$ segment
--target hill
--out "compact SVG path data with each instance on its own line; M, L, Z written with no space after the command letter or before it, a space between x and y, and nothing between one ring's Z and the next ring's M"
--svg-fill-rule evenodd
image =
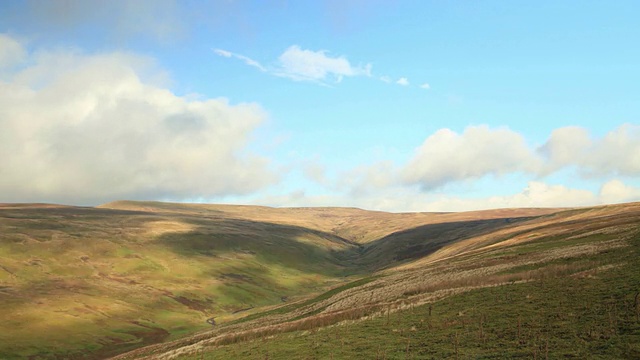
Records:
M183 204L121 201L93 208L35 204L7 204L0 206L0 298L4 310L0 316L0 358L103 358L139 348L118 358L266 358L334 357L338 358L417 355L424 346L436 351L425 357L489 354L501 343L491 337L501 330L497 314L504 311L514 314L541 300L543 290L565 327L582 334L573 324L586 312L592 320L587 341L608 345L624 356L638 351L638 325L631 322L637 314L638 264L640 203L577 209L512 209L459 213L418 213L396 214L349 208L274 208L250 206ZM583 309L561 295L571 284L575 294L595 302ZM447 338L444 352L437 352L428 336ZM464 337L482 337L480 349L463 344ZM524 331L522 323L535 321L518 314L518 339ZM552 343L558 340L541 330L535 335L531 335ZM482 335L469 335L471 327L483 326ZM569 345L576 354L590 347ZM526 292L525 305L514 300ZM552 327L556 322L534 320ZM513 346L532 348L528 337L524 345ZM429 318L429 331L421 331Z

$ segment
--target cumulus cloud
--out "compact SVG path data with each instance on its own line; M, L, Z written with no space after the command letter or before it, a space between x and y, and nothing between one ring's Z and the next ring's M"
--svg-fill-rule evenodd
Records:
M539 153L546 158L545 165L541 170L541 174L548 174L556 171L564 167L574 164L584 158L587 150L591 146L591 142L587 129L575 126L556 129L552 132L546 143L538 149Z
M549 184L538 181L531 181L521 192L509 195L466 199L452 196L446 196L434 201L426 201L422 207L428 211L461 211L506 208L539 207L570 207L589 206L636 201L640 200L640 188L627 185L617 179L605 182L598 193L583 189L578 189L556 184Z
M337 182L336 187L340 189L347 189L352 196L360 196L377 192L390 187L397 183L396 178L397 170L392 162L388 161L382 161L369 165L358 166L341 174Z
M7 35L0 33L0 71L4 68L9 68L14 66L20 63L24 60L26 56L26 52L22 45L18 41Z
M427 138L421 146L417 148L414 156L402 170L402 178L405 183L419 185L425 190L433 189L444 185L450 182L476 178L491 174L497 175L520 171L532 171L536 165L536 160L528 148L522 135L505 128L491 129L486 126L468 126L461 135L449 129L442 129Z
M323 183L330 192L309 194L300 190L283 195L257 198L256 202L267 205L284 206L353 206L372 210L395 211L461 211L502 208L541 207L566 207L587 206L634 201L640 201L640 190L635 173L637 126L627 124L616 128L599 138L591 138L586 128L572 127L555 129L542 147L528 146L522 135L506 128L493 129L486 126L469 126L461 134L448 129L438 130L426 139L415 151L413 158L400 167L391 161L379 161L370 165L360 165L339 174L333 179L322 176ZM521 191L500 196L460 196L437 190L446 185L473 181L492 175L504 175L519 180L523 175L530 178ZM568 169L571 182L557 184L558 177L551 184L546 176ZM573 169L584 176L580 184L587 188L575 188ZM611 180L610 174L628 174ZM310 169L308 177L316 177L314 169ZM471 182L473 188L479 183ZM634 178L632 183L624 182ZM462 184L464 189L470 184ZM599 185L599 190L592 190Z
M640 176L640 125L625 124L609 132L601 139L593 140L592 145L582 159L577 160L578 164L584 167L587 176L619 175L626 176Z
M450 196L444 196L437 200L428 203L424 207L430 211L462 211L505 208L542 207L570 207L596 205L602 203L597 195L592 192L587 190L570 188L563 185L552 185L536 181L530 181L526 188L519 193L503 196L493 196L481 198L462 198Z
M554 130L547 142L539 149L539 153L545 158L546 165L543 172L545 174L553 172L564 167L576 167L581 175L585 177L623 176L640 176L640 125L624 124L609 132L603 137L599 139L592 138L586 129L579 127L566 127Z
M613 176L635 177L640 175L640 126L628 124L624 124L612 130L600 138L591 138L587 129L580 127L565 127L554 130L544 144L537 149L527 146L522 135L506 128L492 129L486 126L468 126L461 135L446 128L439 130L425 140L423 144L416 149L414 156L402 170L401 177L406 184L418 184L425 190L435 189L446 184L463 180L480 178L487 175L498 175L512 173L526 173L542 178L565 169L574 169L583 179L602 178Z
M429 90L431 87L429 83L422 83L424 84L420 85L420 88L427 90Z
M608 204L635 201L640 200L640 188L626 185L622 181L617 179L613 179L603 184L600 190L600 197L603 203L610 203Z
M267 159L249 153L246 148L250 134L264 119L265 113L255 104L232 105L225 99L195 99L174 94L153 80L162 77L162 71L154 67L153 60L131 54L113 53L90 55L67 51L50 52L41 50L35 55L29 55L22 68L10 74L8 81L0 82L0 183L1 201L44 201L91 204L120 198L135 199L164 199L203 198L252 192L274 181Z
M507 208L542 207L568 207L591 206L611 203L611 197L603 192L597 193L587 190L573 188L557 184L550 184L538 181L530 181L521 191L511 194L500 196L489 196L468 198L452 195L444 195L430 194L403 187L386 187L374 192L314 195L307 194L303 191L296 191L280 196L269 196L257 199L256 203L273 206L351 206L365 209L396 212L452 212ZM621 186L636 193L635 197L628 197L629 193L625 192L625 199L618 202L637 200L640 189L627 186L616 181L613 186Z
M396 84L398 84L402 86L407 86L409 85L409 81L408 80L406 77L400 77L396 82Z
M302 165L302 169L305 177L319 184L327 184L328 180L326 176L326 169L324 165L320 163L315 159L310 159L312 160L307 161Z

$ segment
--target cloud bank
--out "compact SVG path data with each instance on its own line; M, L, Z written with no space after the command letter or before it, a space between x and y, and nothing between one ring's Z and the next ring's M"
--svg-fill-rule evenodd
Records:
M580 177L601 179L612 176L640 177L640 125L624 124L598 139L591 138L586 128L577 127L565 127L554 130L546 142L538 148L527 145L522 135L506 128L491 129L487 126L469 126L460 134L446 128L439 130L429 137L415 150L413 158L404 166L399 175L404 184L417 185L426 191L460 181L477 179L491 175L499 176L504 174L523 173L541 178L562 170L575 169Z
M323 182L336 190L331 195L307 195L301 190L286 195L263 200L273 205L292 206L331 206L336 204L388 211L457 211L517 207L560 207L581 206L640 201L640 188L624 182L637 180L640 176L640 169L635 166L639 160L640 126L625 123L597 139L592 137L586 129L579 127L556 128L541 146L529 145L521 134L507 128L491 128L485 125L467 127L461 134L449 129L441 129L429 136L415 149L413 157L404 163L397 164L390 161L379 161L370 165L361 165L341 173L334 179L323 178ZM515 176L530 178L520 192L505 195L472 197L441 191L443 187L463 184L462 188L488 177ZM571 187L545 179L558 172L568 172L570 178L577 177L599 185L599 190Z
M169 199L204 198L253 192L273 182L275 177L269 169L267 159L248 152L246 146L252 131L266 118L263 110L255 104L230 105L226 99L197 99L187 96L177 96L160 84L165 75L150 59L126 53L83 54L76 51L38 51L30 54L5 35L0 38L0 66L12 65L20 70L6 71L0 81L0 201L44 201L68 203L94 204L115 199Z
M568 127L557 129L552 133L548 141L540 148L539 152L545 159L547 163L545 173L553 172L560 168L574 166L578 168L582 176L589 177L598 177L610 175L621 176L640 176L640 125L624 124L608 133L600 139L595 139L591 137L586 129L578 127Z
M640 188L627 185L617 179L606 182L598 192L539 181L529 181L521 191L510 194L497 196L464 197L453 194L437 194L421 192L409 188L398 186L387 186L375 190L375 192L367 191L355 193L349 192L342 194L308 195L302 190L297 190L284 195L259 197L253 203L274 206L298 207L303 206L349 206L372 210L399 212L451 212L509 208L538 207L565 207L588 206L636 201L640 201Z
M442 129L427 138L416 150L414 156L404 168L401 174L402 182L409 184L416 184L426 190L434 189L449 183L469 179L475 179L491 174L498 175L521 171L532 171L536 166L536 159L528 148L522 135L505 128L491 129L486 126L472 126L466 128L462 134L458 134L448 129Z

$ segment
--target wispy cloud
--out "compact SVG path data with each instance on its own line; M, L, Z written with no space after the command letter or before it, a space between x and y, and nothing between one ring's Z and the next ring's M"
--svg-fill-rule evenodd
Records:
M408 86L409 84L409 82L407 78L405 77L400 77L396 82L396 84L404 86Z
M420 85L420 88L428 90L432 88L431 87L429 83L422 83L424 84Z
M305 81L314 81L323 82L329 80L340 82L343 77L364 76L371 76L372 65L356 66L352 65L346 57L342 56L333 57L328 55L328 52L324 50L317 51L305 50L294 44L278 57L278 69L273 73L276 75L290 78L294 80Z
M361 77L372 78L388 84L394 83L401 86L410 86L409 78L401 77L394 81L389 75L374 75L372 63L354 64L345 55L333 55L327 50L316 50L304 49L298 45L292 45L279 55L277 59L270 64L264 65L260 62L247 56L218 48L212 50L220 57L237 59L248 65L274 76L282 77L297 81L311 82L324 85L340 83L344 78L353 77ZM429 84L425 83L419 87L429 90Z
M259 62L249 57L222 49L214 49L214 53L225 58L234 58L242 61L248 65L275 76L288 78L297 81L307 81L325 84L326 83L340 83L344 77L351 77L362 76L371 77L372 64L360 65L354 65L344 56L331 56L328 51L324 50L315 51L303 49L297 45L293 45L286 49L278 58L274 65L270 66L264 66Z
M243 55L234 53L226 50L220 49L214 49L214 51L217 55L228 58L235 58L240 60L244 62L245 64L256 68L263 72L269 72L262 64L255 60Z
M230 52L225 50L219 49L214 49L214 52L218 55L229 58L232 57L233 54Z

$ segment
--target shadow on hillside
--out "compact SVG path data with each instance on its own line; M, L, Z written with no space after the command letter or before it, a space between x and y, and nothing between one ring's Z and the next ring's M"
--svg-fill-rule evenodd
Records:
M516 218L507 218L450 222L424 225L409 229L396 232L367 244L361 251L359 259L359 266L371 271L375 271L416 260L429 255L449 245L475 237L485 235L500 229L512 226L518 223L534 219L538 217L520 217Z
M182 256L198 255L218 258L234 254L244 254L254 256L257 261L267 266L273 264L290 268L303 272L311 272L327 276L345 276L367 273L412 261L431 254L448 245L474 237L488 234L492 232L537 217L521 217L484 220L477 220L430 224L396 232L364 245L355 243L329 233L297 226L247 220L223 218L206 221L199 219L181 219L198 227L187 233L170 233L162 235L158 240Z
M223 289L235 303L225 300L228 311L242 310L247 307L279 302L282 295L289 295L300 289L294 281L285 287L278 277L283 273L317 276L317 284L324 279L367 273L418 259L451 244L531 219L531 217L453 222L420 226L391 234L365 245L356 244L330 233L297 226L229 218L214 214L168 214L138 211L85 208L58 208L3 212L13 225L36 233L43 232L39 239L51 239L51 231L72 234L74 242L90 249L93 242L112 241L119 245L136 242L135 235L120 235L123 226L141 227L150 222L166 220L168 216L193 226L191 231L160 234L153 242L143 243L138 248L142 254L144 246L161 246L184 258L198 258L204 275L218 279L223 285ZM152 310L181 312L186 308L205 314L216 312L223 299L217 299L204 288L191 294L172 292L175 287L164 289L133 281L135 276L105 274L86 282L64 279L29 282L14 290L20 297L4 295L14 300L4 308L9 313L16 313L48 297L76 293L85 296L95 296L96 286L101 290L114 288L108 296L118 297L127 292L142 294L149 299L142 306L143 312ZM114 354L142 345L162 341L166 334L161 328L131 323L133 329L128 333L141 340L139 344L121 344L109 342L109 352ZM122 321L139 318L139 314L126 312L118 315L111 327L120 326ZM59 330L72 333L70 325ZM135 256L130 261L138 261Z
M246 257L266 266L276 265L307 273L311 272L327 276L343 276L352 274L356 265L353 260L358 257L360 245L329 233L297 226L247 220L242 219L214 218L206 219L183 217L179 219L196 227L192 230L184 233L166 233L159 236L157 241L181 256L205 256L214 259L224 259Z

